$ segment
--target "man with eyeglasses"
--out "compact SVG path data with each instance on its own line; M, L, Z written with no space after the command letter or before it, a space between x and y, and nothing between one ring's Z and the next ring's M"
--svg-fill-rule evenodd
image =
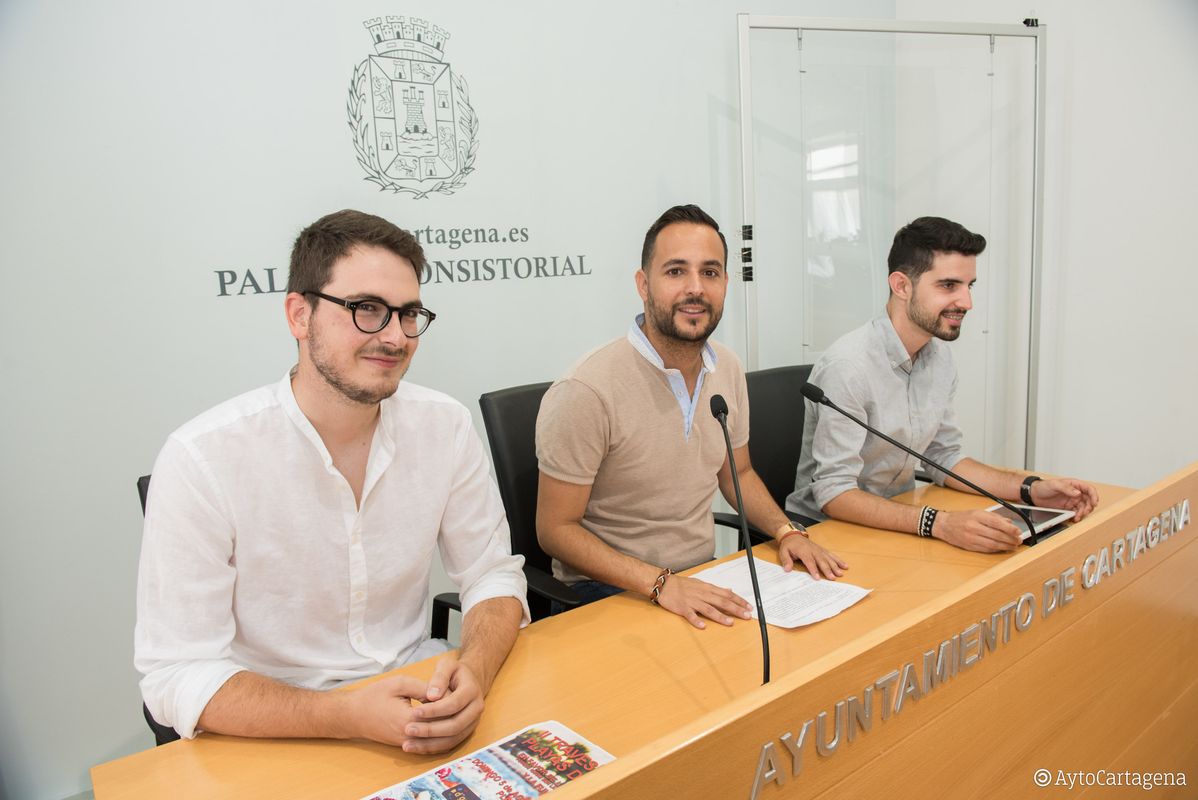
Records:
M244 736L360 738L401 746L407 752L430 753L451 749L471 733L482 712L484 698L528 614L521 557L511 555L508 528L482 445L466 408L448 396L401 380L434 314L421 304L419 276L425 264L422 248L409 233L376 216L348 210L325 216L300 233L292 252L284 313L299 350L299 361L280 382L232 399L190 421L170 436L155 465L147 508L139 578L135 660L146 705L157 720L189 738L200 730ZM441 657L429 681L389 676L350 692L322 691L447 651L445 641L427 639L429 571L435 548L460 591L464 615L460 653Z

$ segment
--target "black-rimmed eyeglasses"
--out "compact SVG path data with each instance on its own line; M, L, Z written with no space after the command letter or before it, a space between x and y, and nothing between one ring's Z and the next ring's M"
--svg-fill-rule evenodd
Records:
M405 336L412 338L419 337L436 317L435 313L420 305L410 304L398 307L389 306L378 300L364 300L352 301L315 291L305 291L304 294L310 294L330 302L343 306L351 311L355 326L364 333L371 334L383 330L389 323L394 313L398 315L401 329Z

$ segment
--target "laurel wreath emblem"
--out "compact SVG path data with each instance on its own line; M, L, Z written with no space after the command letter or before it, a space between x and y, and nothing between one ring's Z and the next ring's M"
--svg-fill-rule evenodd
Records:
M357 161L366 173L364 179L378 185L381 191L389 190L397 194L408 193L416 199L423 199L434 193L451 195L465 184L465 178L475 170L473 166L478 146L477 135L478 119L469 102L468 85L463 77L453 73L452 78L455 91L459 136L457 140L459 170L450 177L440 180L427 189L421 189L398 182L384 173L372 140L371 129L373 118L365 115L364 110L367 106L367 59L355 66L347 101L348 124L352 132Z

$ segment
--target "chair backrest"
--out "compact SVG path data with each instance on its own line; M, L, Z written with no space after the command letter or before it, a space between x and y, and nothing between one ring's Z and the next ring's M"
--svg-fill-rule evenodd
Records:
M797 469L802 443L805 409L800 390L810 376L812 365L796 365L753 371L746 374L747 389L750 407L750 434L749 451L753 467L776 502L784 507L785 499L794 489Z
M138 478L137 483L137 487L143 514L145 514L148 494L151 477L150 475L145 475Z
M180 739L179 735L174 729L158 723L151 714L147 706L143 702L143 715L155 738L157 747ZM137 487L142 510L144 515L146 508L148 493L151 479L151 475L145 475L138 478Z
M490 444L498 486L511 531L513 553L524 555L527 565L549 572L552 560L539 546L536 531L536 511L539 474L535 446L535 425L542 397L551 384L546 382L509 388L483 394L479 401L485 427Z

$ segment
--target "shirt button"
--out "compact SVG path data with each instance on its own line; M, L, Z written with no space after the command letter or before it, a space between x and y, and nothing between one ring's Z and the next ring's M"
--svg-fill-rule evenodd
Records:
M355 600L362 600L364 596L363 592L359 591L357 591L354 595Z
M356 643L360 644L363 642L364 638L362 635L358 635L355 639Z

